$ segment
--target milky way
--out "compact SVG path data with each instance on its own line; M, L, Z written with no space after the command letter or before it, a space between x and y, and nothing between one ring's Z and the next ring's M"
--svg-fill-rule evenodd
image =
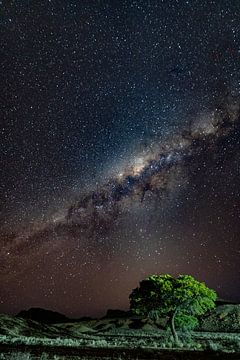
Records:
M211 158L217 151L217 147L230 136L239 134L240 122L240 97L228 95L212 112L210 111L199 123L197 118L191 121L189 128L182 131L180 135L173 136L164 143L156 144L155 150L142 156L132 165L127 167L120 173L95 189L85 193L79 194L77 202L70 206L61 216L53 215L46 224L35 228L17 236L15 242L12 242L12 238L9 234L10 240L1 250L2 256L9 252L34 251L35 246L50 240L54 231L58 232L59 236L76 236L81 240L86 239L90 243L90 238L98 238L101 234L106 235L114 226L115 221L120 214L124 214L133 201L142 203L147 192L152 193L160 204L164 194L177 190L173 183L182 179L175 178L180 174L176 172L176 168L186 168L191 169L199 160L199 156L204 153ZM4 269L4 260L1 265Z
M133 198L138 196L141 202L144 200L144 196L147 191L151 192L161 197L161 193L167 191L170 184L170 180L172 173L176 167L183 166L188 162L194 161L194 157L201 151L206 151L213 152L216 145L225 137L232 133L239 124L239 98L234 99L229 99L228 103L223 104L223 108L216 109L211 120L207 119L205 124L196 124L181 136L176 138L173 143L161 146L161 150L142 160L140 165L138 164L129 169L124 171L118 179L110 179L106 185L86 195L81 196L79 201L68 210L67 222L78 225L81 229L85 228L98 231L105 229L117 215L121 208L121 203L126 198Z

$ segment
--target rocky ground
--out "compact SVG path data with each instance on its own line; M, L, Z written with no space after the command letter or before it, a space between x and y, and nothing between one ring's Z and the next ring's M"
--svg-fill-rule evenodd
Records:
M216 359L240 359L240 305L221 305L203 318L198 329L191 334L179 333L182 345L176 349L170 333L163 329L167 319L162 319L156 324L150 320L134 316L127 312L117 311L109 311L103 319L92 319L88 318L77 320L71 320L54 313L49 317L47 311L41 310L41 315L45 323L34 320L35 317L39 320L39 310L23 313L24 318L5 315L0 315L0 349L1 359L12 359L16 355L20 359L24 355L26 360L40 358L44 354L46 360L51 358L68 359L108 359L112 358L121 359L156 359ZM48 318L52 320L63 321L52 324L46 324Z

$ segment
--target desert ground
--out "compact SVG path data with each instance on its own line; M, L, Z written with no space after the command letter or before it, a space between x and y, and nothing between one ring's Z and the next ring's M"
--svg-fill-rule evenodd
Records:
M110 311L101 319L94 319L86 318L75 320L65 318L63 323L61 318L55 323L45 323L49 312L45 314L42 322L36 321L30 313L26 312L24 317L4 315L0 315L0 359L17 359L24 360L39 359L43 360L52 359L58 360L69 359L119 359L161 359L165 360L220 359L240 359L240 305L223 305L218 307L212 313L205 316L197 330L191 333L179 332L181 343L177 348L174 344L170 331L164 329L165 319L161 319L157 323L145 318L136 317L120 311Z

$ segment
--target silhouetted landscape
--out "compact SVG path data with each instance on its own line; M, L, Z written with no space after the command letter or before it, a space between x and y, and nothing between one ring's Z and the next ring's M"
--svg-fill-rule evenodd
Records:
M162 318L157 323L146 318L133 315L130 311L108 310L105 316L100 319L83 318L79 319L69 319L61 314L39 308L35 308L20 312L17 316L0 315L0 344L1 359L33 359L37 358L50 359L129 359L236 359L240 358L240 304L226 304L217 306L215 310L203 317L198 329L191 334L183 332L179 334L183 342L182 348L175 348L169 332L164 330L166 319Z

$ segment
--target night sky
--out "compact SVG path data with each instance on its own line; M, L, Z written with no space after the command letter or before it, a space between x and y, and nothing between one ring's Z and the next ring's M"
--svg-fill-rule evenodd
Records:
M216 290L221 298L240 302L240 275L239 268L240 246L240 1L205 0L75 1L2 0L0 4L0 117L1 121L0 136L0 312L14 313L36 306L58 311L75 318L84 315L101 316L110 308L129 309L128 295L141 279L153 273L190 274Z

